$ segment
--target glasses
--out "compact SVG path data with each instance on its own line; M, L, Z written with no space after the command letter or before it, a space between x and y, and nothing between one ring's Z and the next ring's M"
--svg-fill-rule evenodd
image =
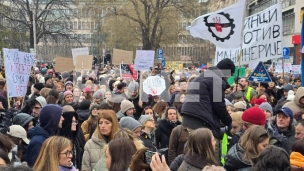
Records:
M32 107L32 109L39 110L42 108L40 107Z
M67 157L68 157L72 155L72 151L68 151L64 153L58 153L61 154L65 154L66 156Z
M77 120L76 120L72 120L72 124L76 124L77 126L78 122Z

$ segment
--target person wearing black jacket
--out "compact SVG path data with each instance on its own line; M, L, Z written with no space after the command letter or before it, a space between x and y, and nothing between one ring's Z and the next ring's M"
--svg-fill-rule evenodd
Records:
M233 62L229 58L225 58L218 63L216 67L211 67L207 70L203 72L191 82L188 86L187 91L186 98L181 110L181 114L183 115L183 125L190 129L195 129L204 127L212 130L214 136L217 142L215 153L217 161L220 161L220 157L219 146L221 122L230 130L231 126L232 120L227 110L225 103L225 90L231 86L227 83L227 78L232 75L235 71L235 66Z
M64 119L63 124L62 122L62 127L59 131L60 133L59 135L63 136L70 139L72 141L73 145L72 152L73 156L72 161L75 167L79 170L81 170L82 162L82 158L84 150L85 141L84 136L82 130L78 124L78 116L71 106L64 106L63 108L63 112L62 116Z

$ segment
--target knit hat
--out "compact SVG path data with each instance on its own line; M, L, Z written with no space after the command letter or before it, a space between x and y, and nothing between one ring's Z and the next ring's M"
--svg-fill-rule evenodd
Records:
M24 113L20 113L16 115L13 119L13 125L21 125L22 127L26 126L29 122L34 120L34 117L28 114Z
M124 100L121 102L120 109L121 107L121 112L124 113L128 110L132 108L134 108L134 104L128 100Z
M83 90L83 92L90 93L91 93L91 89L89 87L85 87Z
M61 74L62 78L63 79L65 79L71 76L70 75L68 72L64 72Z
M257 99L256 98L255 104L259 105L265 102L267 102L265 99L261 98Z
M263 110L268 110L271 114L272 116L273 114L273 110L271 105L267 102L263 102L263 103L259 105L259 108Z
M301 153L297 152L292 152L290 156L290 163L291 165L299 167L304 168L304 157Z
M70 91L68 90L64 92L64 98L68 95L72 95L73 97L73 93Z
M64 86L65 90L67 88L65 87L69 84L73 86L73 82L69 81L67 81Z
M38 96L38 98L37 96L35 100L39 101L38 102L41 106L42 107L43 107L47 104L46 99L42 96Z
M50 75L54 73L53 69L48 69L47 74Z
M18 125L13 125L9 127L9 132L8 130L7 134L13 137L20 138L27 144L29 144L29 138L28 140L26 131L22 126Z
M44 77L44 81L46 82L50 79L52 79L52 76L48 75Z
M55 104L48 104L42 108L40 112L39 119L40 123L40 127L41 127L50 134L53 135L57 132L58 128L58 126L60 119L62 115L62 109L59 105Z
M44 89L44 87L43 83L42 83L38 82L40 83L35 83L34 86L34 88L40 91L43 87Z
M133 131L137 128L143 126L138 121L131 117L123 117L120 119L119 126L120 124L120 128L126 128L132 131Z
M231 71L231 75L233 75L235 71L235 66L232 60L228 58L226 58L222 60L215 66L218 68L224 70L229 70Z
M119 95L115 94L117 95L114 94L110 99L107 100L113 103L120 103L124 100L126 99L123 95Z
M105 97L105 91L103 89L99 89L101 90L96 91L93 96L94 98L98 99L102 99L102 101Z
M287 100L291 101L294 100L295 97L294 92L293 90L289 90L288 93Z
M139 87L137 82L130 82L127 88L128 92L137 91L138 90L138 86Z
M281 113L283 113L285 116L290 117L290 126L292 124L294 116L293 117L293 113L291 109L287 107L284 107L280 109L276 112L276 114Z
M251 107L253 108L250 108L244 111L244 112L242 116L242 120L249 123L257 125L260 125L261 126L266 124L266 116L264 112L260 108L256 107Z
M154 118L150 115L141 115L138 121L141 123L139 124L143 124L142 125L146 123L149 119L153 119Z
M240 109L246 110L247 109L247 105L245 101L240 101L234 104L234 106L235 108Z

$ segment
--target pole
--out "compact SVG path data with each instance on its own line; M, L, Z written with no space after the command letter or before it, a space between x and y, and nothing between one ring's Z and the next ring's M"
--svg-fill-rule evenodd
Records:
M282 77L284 80L284 57L282 60Z
M37 47L37 43L36 28L36 11L35 10L37 9L34 9L33 12L33 34L34 38L33 36L34 40L34 48L35 54L37 57L37 51L36 53ZM40 61L41 63L41 58Z
M302 22L301 37L301 45L300 43L301 47L300 45L301 55L301 82L303 87L304 85L304 53L303 49L304 45L304 14L303 14L302 18Z
M241 62L242 52L242 48L241 46L240 51L238 58L238 65L237 78L235 80L236 87L236 91L237 91L238 85L238 80L240 69Z

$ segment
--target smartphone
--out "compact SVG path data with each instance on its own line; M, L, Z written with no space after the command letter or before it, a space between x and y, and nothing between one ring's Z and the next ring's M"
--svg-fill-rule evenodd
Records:
M147 150L144 154L143 159L144 157L144 162L149 165L150 164L152 160L152 156L153 156L155 152L154 152Z

